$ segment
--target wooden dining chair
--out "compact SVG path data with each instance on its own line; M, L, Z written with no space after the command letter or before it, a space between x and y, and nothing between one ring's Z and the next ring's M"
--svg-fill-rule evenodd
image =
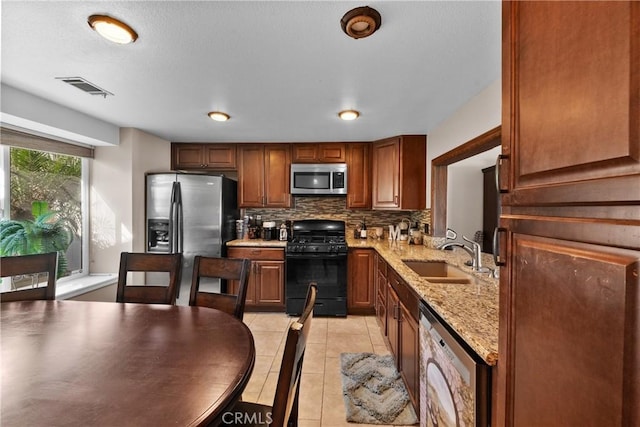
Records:
M263 426L268 425L274 427L286 426L296 427L298 423L298 405L301 376L306 344L309 334L317 292L317 286L312 283L309 287L303 312L299 319L291 324L288 330L286 341L273 403L271 406L242 401L237 403L231 411L222 417L221 425L248 426Z
M136 303L167 304L174 305L176 302L178 285L180 285L182 261L182 254L168 254L134 253L122 252L121 255L116 298L116 302L127 303ZM168 285L157 285L153 284L143 285L128 285L127 280L128 272L165 272L169 273L169 278Z
M189 306L200 306L218 309L234 316L240 320L243 320L244 311L249 280L249 274L251 262L249 259L237 259L197 256L195 256L194 260L192 280L189 302ZM200 284L201 278L218 278L222 280L233 280L238 281L238 287L237 294L208 292L200 290Z
M7 291L0 294L0 301L5 302L29 300L54 300L55 296L57 263L57 252L50 252L52 253L30 255L3 257L0 260L0 277L10 277L13 281L13 276L28 275L35 275L40 273L44 273L48 274L46 286L36 286L40 283L28 284L29 288ZM35 276L36 279L40 276Z

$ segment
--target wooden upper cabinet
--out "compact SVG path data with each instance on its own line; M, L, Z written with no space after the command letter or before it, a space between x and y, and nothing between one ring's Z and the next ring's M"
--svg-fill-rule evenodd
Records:
M426 205L426 135L403 135L374 142L372 146L372 165L373 170L372 189L372 209L394 209L417 210L425 209Z
M291 161L290 148L289 144L239 144L238 149L238 199L239 207L274 207L285 208L291 206L290 183L290 178L289 174Z
M345 143L294 143L292 146L292 163L344 163L346 158Z
M278 207L283 208L291 206L290 171L291 159L290 148L289 144L265 144L265 173L264 177L265 189L265 207Z
M346 204L348 209L371 209L371 166L370 153L371 143L346 143L346 150L347 178L347 197Z
M237 166L236 159L236 144L201 143L171 143L171 170L236 170Z
M504 99L502 124L503 152L508 157L500 171L502 186L510 190L503 203L510 205L546 205L559 203L626 202L639 199L640 191L640 3L634 2L506 2L503 17L503 95Z

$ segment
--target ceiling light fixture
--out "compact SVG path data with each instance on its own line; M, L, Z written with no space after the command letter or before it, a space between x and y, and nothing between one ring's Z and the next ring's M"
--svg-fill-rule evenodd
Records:
M114 18L103 15L93 15L88 18L88 25L104 38L115 43L122 44L126 44L131 43L137 40L138 34L130 27L126 24Z
M341 26L344 32L349 36L355 39L367 37L373 34L381 25L381 16L378 11L367 6L362 6L349 11L341 18Z
M208 113L208 115L212 120L222 122L226 121L230 119L229 115L223 112L215 111L213 111Z
M358 111L354 110L344 110L340 112L339 111L338 115L342 120L349 121L354 120L359 117L360 113Z

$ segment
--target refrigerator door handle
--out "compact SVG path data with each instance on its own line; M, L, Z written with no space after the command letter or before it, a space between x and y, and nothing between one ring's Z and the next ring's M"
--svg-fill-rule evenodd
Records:
M177 227L177 244L176 253L183 253L183 246L184 242L183 240L184 232L183 209L181 189L180 182L175 182L176 190L176 199L175 203L176 207L177 221L176 225Z
M175 203L176 197L176 182L172 183L170 202L169 219L169 253L175 253L176 245L176 226L175 215L176 207Z

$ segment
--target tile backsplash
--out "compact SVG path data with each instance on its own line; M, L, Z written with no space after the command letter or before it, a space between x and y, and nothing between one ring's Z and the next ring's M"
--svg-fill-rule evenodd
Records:
M350 209L346 209L346 197L329 196L325 197L301 196L293 198L292 207L287 209L277 208L247 208L242 210L241 215L247 215L252 216L261 215L263 221L275 221L278 226L285 220L324 219L341 220L345 221L347 230L352 230L364 220L368 228L379 227L384 227L386 236L388 225L398 223L405 218L413 224L418 223L421 228L423 224L430 224L430 210L412 211L397 211Z

